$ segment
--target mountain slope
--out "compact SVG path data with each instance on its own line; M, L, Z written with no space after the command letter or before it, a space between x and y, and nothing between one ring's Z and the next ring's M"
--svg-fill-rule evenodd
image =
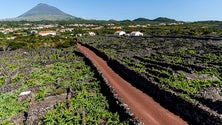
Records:
M39 4L33 8L21 15L14 19L16 20L20 20L35 21L48 20L53 21L60 20L75 19L76 17L70 15L65 13L57 8L46 4L41 3Z
M179 22L177 21L176 20L164 17L159 17L157 18L152 20L145 18L138 18L133 20L133 22L150 22L163 23L168 23Z
M142 18L136 18L138 19L134 19L133 21L137 22L148 21L152 21L150 19Z
M176 20L164 17L160 17L155 19L152 21L161 22L178 22Z

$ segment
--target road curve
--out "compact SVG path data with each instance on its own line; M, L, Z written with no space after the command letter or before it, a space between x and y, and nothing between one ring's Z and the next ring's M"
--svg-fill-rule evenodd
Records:
M111 69L105 61L94 53L94 52L87 48L79 44L77 44L78 49L88 58L92 61L92 62L108 81L110 85L114 88L116 92L123 102L127 104L133 114L141 121L146 125L188 125L188 123L178 116L174 114L160 105L159 103L155 102L152 98L136 88L122 78Z

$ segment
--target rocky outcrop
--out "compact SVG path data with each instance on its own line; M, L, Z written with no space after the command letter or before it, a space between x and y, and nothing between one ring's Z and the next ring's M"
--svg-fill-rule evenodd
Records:
M37 124L41 123L42 116L48 112L50 110L54 109L54 104L62 102L65 102L66 100L67 95L66 93L64 94L54 96L50 96L46 98L45 99L45 100L40 102L34 103L30 105L29 105L28 109L27 116L25 123L26 124L28 125L33 124Z

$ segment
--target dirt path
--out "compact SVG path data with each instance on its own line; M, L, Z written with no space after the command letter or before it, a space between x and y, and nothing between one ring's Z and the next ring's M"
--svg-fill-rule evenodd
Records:
M154 101L151 97L145 94L141 91L134 87L129 83L123 79L113 71L103 59L97 56L94 52L87 48L78 44L78 47L81 52L91 60L102 73L104 76L115 90L124 103L126 103L134 115L141 121L146 125L187 125L187 124L183 119L167 110L158 103Z

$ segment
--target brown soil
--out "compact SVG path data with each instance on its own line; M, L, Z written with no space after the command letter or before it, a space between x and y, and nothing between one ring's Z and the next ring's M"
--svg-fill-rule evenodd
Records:
M94 53L94 52L87 48L78 44L78 47L81 52L92 61L97 68L103 75L114 89L122 101L127 104L133 114L141 121L146 125L187 125L188 123L178 116L174 114L160 105L160 104L154 101L153 98L147 95L133 86L122 78L111 69L105 61Z

